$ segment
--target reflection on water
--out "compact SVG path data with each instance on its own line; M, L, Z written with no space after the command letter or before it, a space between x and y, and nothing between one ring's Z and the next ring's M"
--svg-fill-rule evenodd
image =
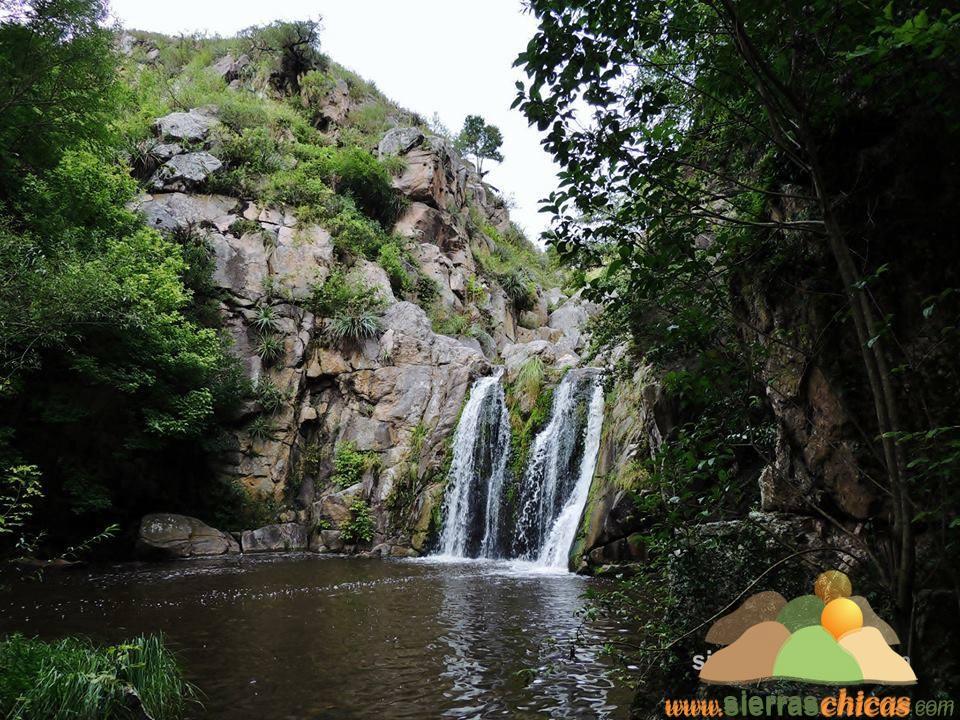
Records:
M293 555L289 556L196 561L47 574L45 583L9 583L0 597L0 632L20 631L49 638L77 632L108 642L138 633L162 631L181 658L188 677L206 693L205 706L195 717L241 720L308 720L362 718L502 717L511 718L625 718L630 694L604 677L607 664L598 651L615 630L598 625L581 626L577 615L588 580L573 575L543 572L522 563L415 561L389 561Z

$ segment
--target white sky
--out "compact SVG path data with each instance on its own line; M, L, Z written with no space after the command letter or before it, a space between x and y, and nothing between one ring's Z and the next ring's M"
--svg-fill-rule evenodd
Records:
M556 187L555 166L539 144L539 133L528 125L519 111L509 110L515 95L515 81L523 76L511 64L536 30L533 17L522 13L520 0L409 0L405 3L388 0L148 0L110 0L114 16L127 28L173 33L199 31L229 36L248 26L283 19L322 18L321 48L335 60L373 81L389 98L429 119L435 111L454 134L467 114L479 114L503 130L505 162L499 166L491 162L487 180L517 202L510 215L534 240L547 223L547 216L537 212L538 201Z

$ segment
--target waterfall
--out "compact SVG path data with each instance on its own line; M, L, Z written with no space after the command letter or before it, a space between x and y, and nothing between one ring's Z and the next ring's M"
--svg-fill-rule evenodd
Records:
M445 502L445 519L439 543L439 553L456 557L496 557L499 550L500 512L510 441L510 430L500 369L495 375L478 379L472 387L455 432Z
M516 515L507 511L507 463L510 452L510 426L501 379L503 371L475 381L454 434L452 456L444 505L444 520L437 551L444 556L480 558L514 557L528 559L545 568L565 568L588 497L598 453L603 419L604 399L599 370L585 368L570 370L554 391L549 421L535 437L527 464L517 486Z
M520 488L520 509L514 534L513 549L515 556L540 561L548 547L556 547L562 540L561 536L554 536L558 523L563 519L563 537L576 530L592 477L599 441L599 430L602 423L603 398L599 372L593 369L575 369L568 372L555 390L549 421L535 438ZM567 546L557 551L565 558L573 539L571 534ZM582 488L582 498L576 493Z
M555 522L537 560L538 565L556 568L566 568L571 547L575 539L581 516L587 501L599 451L604 409L604 398L602 386L598 377L594 382L593 392L589 403L585 442L579 469L579 476L572 492Z

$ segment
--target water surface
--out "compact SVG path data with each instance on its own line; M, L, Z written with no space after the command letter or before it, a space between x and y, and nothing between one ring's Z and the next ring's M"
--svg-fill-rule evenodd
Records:
M205 693L204 708L191 716L235 720L334 720L358 718L625 718L630 693L607 679L608 662L599 649L617 630L597 623L581 624L582 595L591 580L564 573L547 573L520 563L387 560L299 555L204 560L47 572L43 582L6 582L0 597L0 634L18 631L50 639L77 632L108 643L140 633L163 632L181 660L188 678Z

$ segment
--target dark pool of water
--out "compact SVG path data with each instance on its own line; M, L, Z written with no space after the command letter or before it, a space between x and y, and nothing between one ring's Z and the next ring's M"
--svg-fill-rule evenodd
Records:
M334 720L358 718L623 718L630 699L629 692L607 678L608 663L599 648L618 631L595 623L581 624L582 596L590 580L567 574L542 574L518 565L486 563L439 563L293 555L47 572L42 582L6 582L0 597L0 633L19 631L49 639L79 633L107 643L142 633L163 632L181 660L188 678L204 692L204 707L192 717L237 720Z

